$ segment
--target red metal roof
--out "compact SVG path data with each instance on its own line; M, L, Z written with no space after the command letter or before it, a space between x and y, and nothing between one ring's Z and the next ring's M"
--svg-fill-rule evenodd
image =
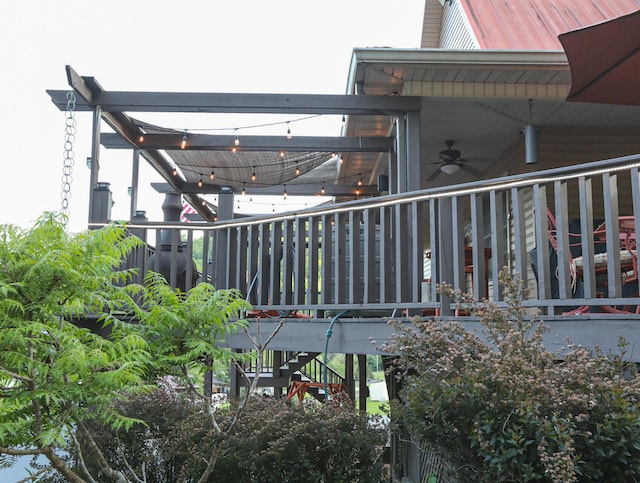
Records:
M559 34L615 18L619 16L640 10L640 0L492 0L459 0L467 15L481 49L529 50L563 50L558 38Z

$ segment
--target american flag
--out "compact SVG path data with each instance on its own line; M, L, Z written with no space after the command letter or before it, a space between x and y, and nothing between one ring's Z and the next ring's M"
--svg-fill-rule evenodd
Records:
M198 213L197 212L188 202L183 200L182 207L181 218L181 222L189 222L188 216L186 215Z

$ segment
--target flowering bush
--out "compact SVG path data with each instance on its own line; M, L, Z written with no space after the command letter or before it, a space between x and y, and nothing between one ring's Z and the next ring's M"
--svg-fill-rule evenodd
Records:
M472 314L478 316L483 329L481 335L471 332L458 323L435 320L423 322L416 320L409 326L395 323L396 335L382 349L389 353L398 354L395 367L402 386L400 393L402 402L393 407L415 438L436 448L456 468L460 481L640 481L640 380L633 364L624 363L624 355L612 357L569 344L562 356L546 350L543 343L544 324L535 317L528 317L521 303L522 287L503 272L501 276L506 308L492 303L472 304ZM469 305L468 297L443 286L441 292Z

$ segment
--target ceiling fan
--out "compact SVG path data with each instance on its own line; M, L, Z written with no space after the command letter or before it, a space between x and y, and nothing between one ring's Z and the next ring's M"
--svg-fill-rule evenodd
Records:
M468 165L466 160L461 157L461 151L452 148L455 141L451 140L445 141L447 149L440 151L439 156L441 160L430 164L440 164L439 168L428 177L427 181L432 181L443 172L447 174L453 174L461 169L477 177L482 176L482 173L478 170Z

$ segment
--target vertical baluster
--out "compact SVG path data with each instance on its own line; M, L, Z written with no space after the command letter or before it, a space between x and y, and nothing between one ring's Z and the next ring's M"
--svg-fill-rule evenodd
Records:
M490 192L490 223L492 235L491 238L491 251L492 255L491 259L492 291L489 298L495 301L503 300L502 291L498 279L500 271L504 268L504 256L506 252L506 237L504 233L503 222L505 193L492 190Z

